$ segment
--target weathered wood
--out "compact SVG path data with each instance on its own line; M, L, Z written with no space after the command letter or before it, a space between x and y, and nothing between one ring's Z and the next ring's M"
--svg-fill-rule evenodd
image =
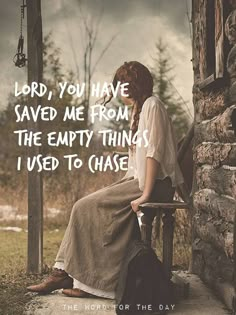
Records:
M193 60L192 58L193 63L194 77L194 81L199 80L201 79L203 70L200 70L199 64L200 54L199 47L200 49L200 42L201 34L201 29L202 25L199 20L199 16L202 16L199 14L200 10L200 1L195 0L193 0L192 5L192 29L194 41L192 41L192 48Z
M209 164L213 166L214 167L218 167L222 165L236 166L236 142L234 143L227 143L225 144L221 143L205 142L200 144L195 148L193 157L196 164L200 165L205 164Z
M43 253L43 210L42 187L42 178L41 173L38 173L36 169L28 173L28 250L27 273L42 273ZM42 54L42 30L41 7L40 0L27 0L27 15L28 63L28 84L31 85L31 82L42 82L42 69L43 65ZM28 153L29 157L36 156L41 152L38 146L33 146L28 148ZM40 104L40 100L38 97L28 98L28 105L35 108ZM28 121L28 129L35 132L39 130L39 122Z
M232 258L233 256L233 224L226 223L223 218L220 219L201 214L202 215L195 215L193 219L194 228L198 236L204 241L209 243L218 249L225 252L226 256Z
M165 211L163 218L162 216L163 226L163 260L164 266L169 277L170 278L172 277L171 273L173 257L173 245L174 227L175 219L173 215L174 211L174 210L170 211Z
M184 202L180 202L174 201L170 203L146 203L139 206L139 209L145 214L141 218L142 225L141 226L141 233L142 239L150 245L151 245L152 241L152 226L153 220L157 212L163 214L162 218L163 224L163 263L167 273L171 278L171 272L173 257L173 247L174 227L174 223L175 219L173 215L176 209L188 209L189 205Z
M153 208L156 209L160 209L158 208L165 209L184 209L188 209L188 204L184 202L172 201L174 202L166 203L144 203L139 206L140 210L143 211L145 209Z
M223 0L215 0L215 78L222 78L224 75L224 13L223 8L224 8L223 4Z
M174 224L174 217L171 215L173 214L175 210L171 210L171 208L169 213L168 211L163 214L166 214L162 217L163 223L163 259L162 257L163 264L167 274L169 274L168 275L170 279L172 275L171 272L173 256L173 246ZM144 208L140 207L144 214L141 218L141 234L142 240L148 244L150 247L152 243L152 226L153 220L157 210L154 209L149 207L149 206ZM161 210L160 206L159 208L158 207L159 211ZM167 210L162 210L165 211Z
M194 207L197 212L203 211L213 216L218 216L219 218L223 218L227 221L233 223L234 221L235 212L236 208L236 201L235 199L231 197L218 194L213 190L209 189L203 189L196 192L193 197L193 201Z
M232 143L235 142L235 136L233 130L231 130L232 126L231 116L233 112L236 107L236 105L233 105L226 109L224 113L210 120L206 120L200 123L195 125L195 145L197 145L202 142L205 141L218 142L224 142L222 143L228 142Z
M152 225L152 241L151 243L153 248L157 249L160 240L161 232L161 218L162 214L161 211L159 211L157 212Z
M199 82L198 81L198 85L200 89L204 89L210 87L212 84L213 83L215 82L215 76L216 75L212 74L211 75L207 77Z
M223 166L219 168L215 169L211 166L201 166L203 167L198 167L196 171L196 178L199 191L201 189L208 188L214 190L219 194L223 194L236 198L236 167L229 167Z
M199 56L198 58L199 62L200 74L200 78L202 81L206 78L208 77L207 68L206 51L207 53L206 43L207 45L206 36L206 14L207 16L206 7L206 1L202 0L198 0L199 6L197 12L198 12L198 16L196 16L196 22L198 22L197 27L198 25L198 27L195 34L196 36L199 31L199 35L198 40L195 41L199 43L199 46L197 50L198 52L199 50Z
M149 216L146 214L141 217L141 237L143 241L148 243L149 246L151 246L152 238L152 223L154 218L153 216Z

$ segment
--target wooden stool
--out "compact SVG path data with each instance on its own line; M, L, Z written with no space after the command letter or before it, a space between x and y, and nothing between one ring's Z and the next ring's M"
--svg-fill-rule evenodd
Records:
M184 280L176 275L172 275L173 249L174 228L175 222L175 218L173 215L176 209L188 209L189 207L187 203L183 202L174 201L170 203L145 203L140 205L139 208L143 214L141 218L141 232L142 240L146 242L151 246L152 234L152 223L154 219L158 212L163 213L162 217L163 227L163 254L162 261L166 270L167 274L172 281L176 283L178 292L182 297L187 298L189 291L189 283Z

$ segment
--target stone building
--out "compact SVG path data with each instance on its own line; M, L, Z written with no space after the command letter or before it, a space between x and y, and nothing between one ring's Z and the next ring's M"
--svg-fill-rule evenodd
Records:
M192 0L193 57L194 84L193 88L194 116L194 143L193 147L194 169L194 176L192 192L194 209L193 226L193 262L192 271L198 274L207 284L216 289L229 308L236 308L234 288L236 284L236 264L234 260L236 232L235 216L236 208L236 0Z

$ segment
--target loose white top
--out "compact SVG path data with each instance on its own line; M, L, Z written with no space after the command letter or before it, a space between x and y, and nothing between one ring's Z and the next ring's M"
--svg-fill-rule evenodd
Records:
M157 179L163 179L168 176L170 176L172 182L172 186L175 187L184 182L184 179L177 160L177 144L173 127L172 122L162 101L157 96L151 96L145 100L140 115L138 127L139 135L143 135L143 131L147 130L148 145L145 147L144 141L140 146L136 144L136 149L133 153L129 148L129 153L128 170L124 177L134 176L134 178L138 178L140 191L144 190L146 171L146 158L151 157L155 159L160 163L160 167L158 168Z

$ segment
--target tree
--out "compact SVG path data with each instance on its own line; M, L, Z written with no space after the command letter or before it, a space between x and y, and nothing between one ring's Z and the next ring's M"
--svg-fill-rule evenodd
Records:
M172 73L173 68L171 60L168 54L168 47L163 42L161 37L156 44L156 55L153 59L153 66L150 67L151 71L154 81L154 94L157 94L166 106L168 112L173 122L173 124L177 134L177 139L180 140L186 133L189 127L189 123L184 109L183 108L183 100L175 88L173 83L174 81L174 77Z
M67 12L67 8L65 4L64 0L62 0L63 12L69 40L76 68L76 77L77 81L85 83L85 89L83 94L81 103L84 107L84 121L86 125L90 128L92 128L92 125L89 120L89 111L91 91L91 86L94 74L98 65L115 39L117 35L115 33L110 39L109 37L105 45L101 50L96 48L101 44L99 41L99 29L103 14L103 6L96 16L92 15L86 11L83 1L79 0L76 1L77 5L74 10L78 10L79 19L78 20L78 27L80 31L80 48L81 58L80 67L79 65L75 49L73 42L72 31L69 27L70 18ZM98 55L94 54L99 51Z

